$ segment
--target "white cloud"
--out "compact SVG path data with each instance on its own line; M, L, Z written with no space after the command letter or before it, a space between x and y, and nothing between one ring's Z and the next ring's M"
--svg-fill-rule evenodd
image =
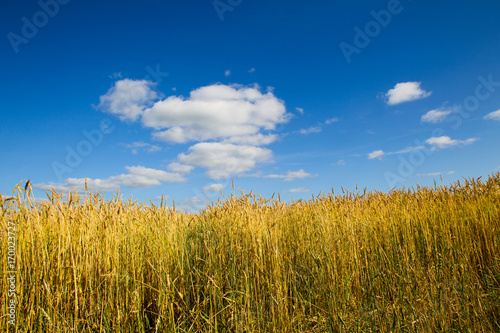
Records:
M93 192L112 192L117 191L120 186L126 186L130 188L148 188L161 185L161 182L184 182L187 180L179 174L175 173L170 173L165 171L148 168L141 166L127 166L128 174L121 174L116 176L112 176L105 179L93 179L87 178L88 191ZM48 190L52 188L66 192L76 190L79 192L85 192L85 178L68 178L62 183L55 183L51 182L47 184L42 183L33 185L39 189Z
M226 186L222 184L211 184L213 185L206 186L202 188L202 192L206 193L207 192L219 192L225 189Z
M160 97L152 88L154 83L147 81L137 81L125 79L116 83L101 99L100 108L107 112L115 114L123 120L139 120L145 127L154 129L152 136L155 139L172 143L198 142L186 153L178 155L177 160L169 166L169 170L181 174L189 173L195 166L207 169L207 176L213 179L220 179L234 175L239 175L252 169L257 163L271 161L272 151L258 147L269 144L279 139L279 135L272 133L278 124L286 123L292 117L287 112L283 101L274 95L270 87L264 94L257 85L251 87L239 85L229 85L217 84L201 87L190 92L189 97L173 96L154 102ZM141 141L127 146L137 153L139 149L160 150L158 146L149 146Z
M373 159L377 158L381 159L385 154L383 150L377 150L375 151L374 151L368 154L368 159Z
M404 149L398 151L385 153L388 155L399 154L403 154L415 151L420 150L424 148L424 146L411 146Z
M382 150L377 150L372 152L368 154L368 159L373 159L377 158L381 160L383 156L389 155L402 154L408 153L414 151L420 150L424 148L423 146L411 146L404 149L392 152L385 152Z
M275 141L279 138L279 136L275 134L263 135L265 134L258 133L258 134L243 136L236 136L230 137L230 138L223 141L225 143L232 143L236 144L247 145L258 146L267 145Z
M255 72L255 68L252 68L247 72L251 73Z
M288 122L289 117L283 102L277 98L270 92L263 94L255 87L251 88L232 85L232 86L218 84L197 89L190 93L190 98L186 99L175 96L171 96L164 100L158 102L153 106L145 111L142 121L144 125L161 131L156 132L152 135L155 139L177 143L184 143L190 141L218 140L233 137L254 135L263 130L274 130L277 124Z
M183 174L187 174L191 172L194 168L193 166L189 165L182 164L177 162L171 162L167 167L168 170L175 173Z
M388 91L385 96L388 98L387 103L389 105L394 105L410 101L412 101L428 97L433 93L431 92L426 92L420 88L421 82L404 82L402 83L397 83L394 88Z
M130 144L123 144L124 147L131 149L133 154L137 154L138 153L138 149L144 149L151 153L156 152L162 150L162 148L158 146L147 143L140 141L138 142L134 142Z
M415 174L420 177L423 176L440 176L444 174L449 175L453 174L456 172L454 171L451 171L447 172L438 172L422 174Z
M304 187L300 187L300 188L291 189L287 191L283 192L286 193L306 193L310 191L310 190Z
M245 145L241 146L228 143L210 142L202 142L190 147L188 154L181 153L178 157L179 162L184 164L191 165L207 169L206 175L212 179L224 179L234 175L239 175L254 168L257 163L268 162L272 160L272 151L267 149L258 147Z
M440 137L432 137L426 140L426 143L434 146L441 149L444 149L456 146L466 145L471 144L476 141L480 139L478 138L470 138L466 140L461 140L451 139L450 137L446 136L442 136Z
M483 118L485 119L496 120L500 121L500 110L499 110L492 112L488 114Z
M339 121L339 118L337 117L332 117L334 118L327 119L325 122L325 124L331 124Z
M322 131L321 127L311 127L306 129L302 129L298 132L301 134L305 135L313 133L318 133Z
M313 177L316 176L306 172L302 169L301 169L297 171L289 171L285 174L283 175L277 174L273 174L264 176L264 178L270 178L283 179L283 181L293 181L297 179L301 179L309 177Z
M295 110L302 115L304 114L304 109L299 107L296 107Z
M346 162L345 161L341 159L342 160L340 160L333 164L333 165L340 166L346 165Z
M118 116L121 120L136 121L142 114L144 109L152 104L159 96L152 88L155 84L153 82L145 80L136 80L124 79L114 83L113 88L110 88L106 94L101 96L98 108L104 111Z
M224 74L226 78L227 77L231 75L231 71L229 70L225 70Z
M457 108L439 108L441 109L437 109L429 111L421 117L421 122L438 123L443 122L448 116L454 112L456 112Z

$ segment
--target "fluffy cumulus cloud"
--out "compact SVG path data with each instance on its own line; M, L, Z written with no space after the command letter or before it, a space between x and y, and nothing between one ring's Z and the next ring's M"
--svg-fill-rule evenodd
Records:
M500 121L500 110L499 110L492 112L488 114L484 117L485 119L494 120Z
M106 94L101 96L98 108L106 112L116 115L122 120L135 121L143 114L143 110L160 96L151 88L155 85L153 82L145 80L136 80L124 79L116 82L113 86Z
M207 169L206 175L212 179L225 179L234 175L240 175L253 169L257 163L270 162L272 159L272 151L259 147L247 145L236 145L228 143L214 142L202 142L190 147L187 154L182 153L178 157L178 161L183 164L196 166Z
M457 109L455 108L439 108L441 109L437 109L429 111L427 113L422 116L421 120L422 122L435 123L439 123L444 121L448 116L457 111Z
M52 188L56 190L61 190L66 192L75 190L78 192L85 192L85 181L87 181L88 190L91 192L112 192L117 191L120 186L125 186L131 188L148 188L160 185L164 182L175 183L185 182L186 180L181 174L168 172L161 170L152 169L141 166L127 166L128 173L109 177L105 179L89 179L85 180L85 178L68 178L62 183L35 184L34 187L39 189L48 190Z
M152 138L173 144L193 143L187 152L179 154L168 167L169 171L179 175L187 174L195 167L206 168L206 175L212 179L223 179L236 175L241 175L255 168L257 164L272 161L272 151L261 146L268 145L279 139L279 135L274 133L276 126L287 122L291 116L287 112L283 101L277 98L270 89L264 92L256 85L252 86L215 84L198 88L190 92L189 97L175 96L160 99L160 95L154 91L154 84L148 81L123 79L117 82L101 99L100 108L107 112L117 115L122 120L140 121L144 127L153 129ZM310 133L317 132L317 129L309 129Z
M387 105L393 105L425 98L431 95L432 92L427 92L420 87L421 82L404 82L402 83L397 83L394 88L389 90L385 95L387 99Z
M465 140L461 140L451 139L450 137L446 136L442 136L440 137L432 137L426 140L426 143L440 149L444 149L453 147L457 146L461 146L471 144L480 139L478 138L470 138Z
M260 131L265 130L271 131L275 129L277 124L285 123L289 118L283 102L274 96L273 92L261 93L257 87L230 86L219 84L199 88L191 92L189 99L177 96L171 96L164 100L156 102L151 108L145 109L142 119L144 125L158 130L153 135L155 139L175 143L183 143L191 141L221 140L230 138L236 141L238 137L247 138L251 136L258 136Z

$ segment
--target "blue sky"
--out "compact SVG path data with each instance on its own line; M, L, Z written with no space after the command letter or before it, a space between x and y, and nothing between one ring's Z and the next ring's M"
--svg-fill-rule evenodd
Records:
M40 1L4 2L0 14L1 42L0 121L0 192L7 196L18 182L31 178L37 197L43 198L47 188L84 191L85 177L91 191L102 191L109 197L119 188L123 196L157 201L162 194L190 211L231 192L233 179L237 190L253 191L267 197L278 191L284 200L306 198L324 192L358 187L384 191L405 186L442 184L440 174L445 184L467 177L484 177L500 169L500 4L492 1L330 1L258 1L238 0L204 1L109 1L45 0Z

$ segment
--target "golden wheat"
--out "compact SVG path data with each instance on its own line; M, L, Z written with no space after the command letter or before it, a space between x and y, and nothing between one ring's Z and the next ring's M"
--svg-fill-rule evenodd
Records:
M232 196L209 206L197 214L187 214L165 206L163 199L160 206L120 200L118 194L110 201L97 194L69 193L64 200L61 192L49 191L47 202L37 204L32 197L29 184L24 188L17 186L15 200L5 201L0 193L2 233L1 246L2 276L8 275L6 231L9 222L16 225L17 304L16 327L18 332L381 332L485 332L500 331L500 172L485 181L469 179L444 187L394 190L389 193L372 192L319 195L308 201L286 203L253 195ZM0 331L8 331L6 279L0 281L2 316Z

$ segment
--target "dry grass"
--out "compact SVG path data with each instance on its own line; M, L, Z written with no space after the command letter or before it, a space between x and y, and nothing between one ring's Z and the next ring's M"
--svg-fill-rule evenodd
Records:
M445 187L393 191L388 194L377 192L358 194L351 193L322 195L305 202L286 203L248 195L234 196L208 207L200 214L185 214L164 206L157 207L130 201L106 200L96 193L81 198L73 193L65 201L55 192L49 193L49 202L40 205L32 202L29 186L16 188L18 200L0 201L2 231L6 230L8 221L17 223L18 310L17 332L437 332L500 332L500 172L485 180L468 180ZM2 316L0 331L7 332L6 305L6 279L0 279ZM5 233L1 235L1 262L3 277L7 270Z

